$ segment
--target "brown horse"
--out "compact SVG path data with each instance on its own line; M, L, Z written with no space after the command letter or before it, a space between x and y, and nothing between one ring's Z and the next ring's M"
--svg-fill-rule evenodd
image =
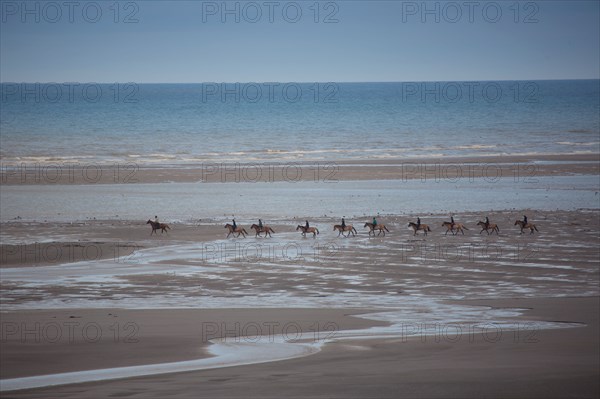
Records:
M461 223L454 223L454 224L450 222L444 222L443 221L442 226L447 228L447 229L445 233L446 236L448 231L452 232L453 235L455 235L459 232L461 232L464 236L464 230L470 230ZM453 230L456 229L456 231Z
M319 230L315 227L309 227L307 230L306 226L298 225L296 229L296 231L301 230L303 236L306 237L306 233L311 233L313 234L313 238L316 238L316 235L319 234Z
M346 225L344 229L341 225L334 225L333 227L333 231L339 231L338 236L342 235L345 237L349 237L351 233L354 238L356 232L357 235L357 232L355 228L351 225ZM348 235L343 234L344 232L348 232Z
M480 220L477 224L477 225L482 227L482 229L479 234L480 234L484 231L486 231L488 235L493 234L494 230L498 236L499 230L497 224L490 223L486 226L485 222L481 221ZM489 230L491 230L491 234L490 232Z
M263 226L262 229L259 225L255 224L252 224L251 229L254 229L256 233L255 237L260 237L260 233L264 232L265 234L265 239L267 235L272 238L271 233L275 233L275 232L271 227L267 226Z
M523 234L524 230L525 229L529 228L530 230L530 234L534 234L534 230L539 232L535 224L531 223L529 223L525 224L524 222L520 220L516 220L514 224L515 225L519 225L521 232L520 234Z
M229 232L226 238L228 238L231 234L236 233L238 233L236 237L238 237L241 235L240 234L245 238L248 233L243 228L238 226L235 230L231 224L227 223L224 227L225 228L227 228Z
M373 223L367 222L364 225L364 227L368 227L370 229L369 232L369 236L370 236L372 232L374 237L375 235L375 230L379 230L378 235L377 233L378 237L382 232L385 237L385 231L390 232L384 224L380 224L374 225Z
M409 222L407 227L411 227L413 229L414 233L413 235L416 236L419 229L424 231L424 235L427 236L427 232L429 231L430 232L431 230L427 224L420 224L418 227L417 224L413 222Z
M150 224L152 229L151 234L151 235L156 233L156 231L160 229L161 231L161 235L163 232L167 232L170 228L167 224L163 223L159 223L149 220L148 220L146 224Z

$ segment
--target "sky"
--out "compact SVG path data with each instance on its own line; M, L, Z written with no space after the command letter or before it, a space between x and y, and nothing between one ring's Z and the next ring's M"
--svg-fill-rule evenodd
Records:
M316 82L431 81L569 79L600 79L600 1L459 1L455 2L367 1L193 1L10 1L0 0L0 82L104 82L171 83L214 82Z

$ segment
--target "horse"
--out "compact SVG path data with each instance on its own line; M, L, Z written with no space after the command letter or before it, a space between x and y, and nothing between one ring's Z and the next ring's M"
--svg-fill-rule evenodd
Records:
M155 233L159 228L161 231L161 235L163 232L167 232L168 235L167 229L168 230L171 228L167 225L168 224L155 222L151 220L148 220L146 224L150 224L152 228L151 235Z
M385 231L390 232L384 224L380 224L374 225L373 223L367 222L364 225L364 227L368 227L370 229L369 232L369 236L370 236L372 232L374 237L375 235L375 229L379 230L378 235L377 233L378 237L382 232L385 237Z
M481 221L478 221L477 225L482 227L482 229L479 234L480 234L484 231L486 231L488 235L493 234L494 230L498 236L499 230L499 226L498 228L497 224L490 223L486 226L485 222ZM490 232L489 230L491 230L491 234Z
M413 235L416 236L419 229L424 231L424 235L427 236L427 232L429 231L430 232L431 230L427 224L420 224L418 227L417 224L413 222L409 222L407 227L411 227L413 229L414 233Z
M230 231L229 232L226 238L228 238L231 234L236 233L238 233L236 237L238 237L241 235L240 234L245 238L248 233L243 228L238 226L234 231L233 225L232 225L228 223L223 227L226 228Z
M262 229L259 225L255 224L252 224L251 229L254 229L256 233L255 237L260 237L260 233L264 232L265 234L265 239L267 235L272 238L271 233L275 233L275 232L271 227L267 226L263 226Z
M306 226L298 225L296 229L296 231L301 230L303 236L306 237L306 233L311 233L313 234L313 238L316 238L316 235L319 234L319 231L316 227L312 227L306 228Z
M338 236L342 235L345 237L349 237L350 233L351 233L354 238L356 232L357 235L357 232L355 228L351 225L347 225L343 228L342 225L334 225L333 227L333 231L339 231ZM342 234L347 231L348 233L349 231L348 235Z
M535 224L531 223L529 223L525 224L524 222L520 220L516 220L514 224L515 225L519 225L521 230L521 233L519 234L523 234L523 230L529 228L530 230L530 234L534 234L534 230L539 232Z
M453 235L455 235L459 232L461 232L464 236L464 230L470 230L461 223L454 223L454 224L450 222L444 222L443 221L442 226L447 228L447 229L445 233L446 236L448 231L451 231ZM453 230L456 229L456 232Z

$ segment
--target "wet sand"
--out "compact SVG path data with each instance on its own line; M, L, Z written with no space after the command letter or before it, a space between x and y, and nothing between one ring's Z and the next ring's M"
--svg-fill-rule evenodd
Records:
M245 398L317 397L340 398L421 398L562 398L566 397L595 398L599 392L597 376L599 371L598 322L599 298L549 298L470 301L471 305L527 308L524 318L531 320L557 320L585 323L585 327L554 330L503 331L501 337L478 334L468 337L448 336L436 342L433 337L415 337L407 339L378 339L334 342L325 345L321 352L307 357L262 364L103 382L3 393L4 398L60 397L71 398L127 397L154 398L168 397ZM260 320L260 311L252 311L253 318L247 312L242 320ZM333 315L310 311L310 319ZM217 314L218 320L226 320L227 312ZM270 320L277 318L277 311L271 311ZM113 364L119 360L105 353Z
M375 160L334 160L271 162L219 163L212 162L196 164L157 166L132 163L113 165L81 164L71 163L37 164L18 163L4 165L0 173L0 185L75 184L121 184L183 182L218 182L229 183L246 182L311 181L332 182L346 180L364 180L459 179L511 177L530 179L541 176L557 176L600 173L599 154L536 155L517 155L397 159Z
M386 322L364 318L366 313L395 311L400 320L455 326L456 319L476 323L502 321L489 312L510 308L508 319L522 321L523 330L501 327L499 337L476 330L472 334L410 337L390 336L328 340L318 353L298 358L260 364L5 392L3 398L59 397L72 398L126 397L297 398L380 398L415 397L530 398L597 397L599 368L598 330L600 265L600 210L594 209L544 211L534 209L485 212L500 228L500 235L481 234L475 225L482 212L464 212L456 219L469 227L465 235L445 235L441 224L449 215L437 213L420 214L422 222L433 226L428 236L414 236L406 225L413 215L391 214L379 218L391 230L386 236L369 237L360 218L348 221L358 229L357 237L341 238L330 229L336 218L314 215L310 222L322 231L316 239L301 237L294 227L304 220L277 220L274 238L225 238L222 216L173 224L168 234L150 236L150 228L142 222L120 219L48 223L16 220L2 223L1 263L2 337L0 344L0 378L5 379L65 372L191 360L210 356L206 326L210 326L211 337L244 335L243 326L273 324L275 335L281 335L284 325L296 322L304 332L332 325L341 331L385 326ZM526 163L530 174L566 176L576 174L598 175L598 155L545 157L513 157L493 159L506 174L515 171L513 163ZM409 180L438 171L384 161L347 164L339 169L340 179L398 179L399 169ZM145 182L196 181L198 169L139 170ZM521 235L514 223L525 211L540 231ZM490 160L474 158L442 162L483 163ZM14 175L2 184L20 184ZM461 313L461 306L481 311ZM214 169L209 181L219 181Z
M211 356L205 351L209 340L225 336L233 342L245 332L250 336L264 335L281 336L285 334L295 338L298 328L315 340L321 340L329 333L323 328L328 325L331 331L365 328L386 323L349 316L365 312L354 309L149 309L142 310L111 308L107 309L63 309L14 312L3 313L2 352L0 359L2 379L76 371L190 360Z

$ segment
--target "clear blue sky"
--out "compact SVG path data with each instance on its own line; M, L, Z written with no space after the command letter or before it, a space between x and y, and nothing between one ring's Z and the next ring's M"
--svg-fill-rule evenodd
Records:
M421 2L385 1L339 1L319 3L319 14L315 15L314 1L277 1L268 6L261 0L254 2L227 2L227 8L234 9L239 4L239 24L234 13L222 15L222 2L188 1L120 1L118 16L113 7L114 1L81 2L71 10L60 0L50 5L43 1L29 3L24 9L21 1L1 0L0 80L4 82L265 82L482 80L600 78L599 1L542 1L526 2L504 1L480 1L470 10L463 0L452 3L427 1L426 6L434 12L424 15ZM297 14L297 4L302 13L298 22L292 23ZM128 15L137 23L123 23ZM324 23L328 16L335 23ZM55 4L61 7L59 16ZM262 15L257 15L257 4Z

